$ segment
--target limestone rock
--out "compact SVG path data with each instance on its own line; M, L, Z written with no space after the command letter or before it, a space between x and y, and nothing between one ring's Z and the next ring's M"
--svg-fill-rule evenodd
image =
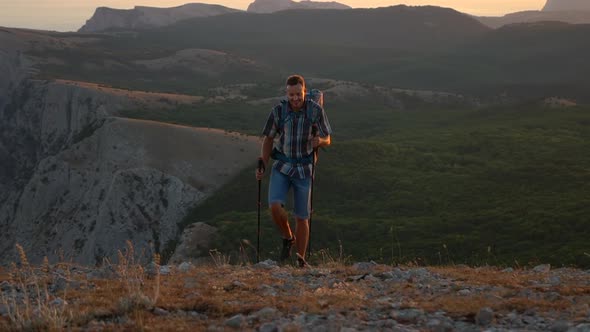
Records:
M169 25L182 20L197 17L204 17L225 14L240 11L233 9L218 5L213 5L197 3L190 3L181 6L170 8L160 8L140 6L128 10L122 9L116 9L105 7L101 7L97 8L94 14L78 32L94 32L117 28L122 29L131 29L157 27Z
M8 41L0 45L0 134L0 231L0 264L8 264L15 259L15 243L21 243L32 263L40 263L46 255L52 262L63 259L83 264L101 263L103 258L115 259L119 249L123 249L127 240L132 242L138 260L149 261L154 251L161 252L177 241L181 231L178 225L190 209L223 185L235 174L250 164L251 156L257 156L259 145L258 138L217 130L169 125L155 122L119 118L115 116L120 109L133 105L128 97L112 95L97 90L53 81L29 80L27 59L19 55L19 43Z
M311 1L298 1L300 2L289 0L256 0L249 5L247 11L257 13L271 13L283 10L294 9L349 9L352 7L333 1L329 2Z
M170 259L170 262L175 264L181 262L193 261L196 259L209 255L210 244L217 231L217 229L205 223L197 222L185 227L185 228L174 253Z

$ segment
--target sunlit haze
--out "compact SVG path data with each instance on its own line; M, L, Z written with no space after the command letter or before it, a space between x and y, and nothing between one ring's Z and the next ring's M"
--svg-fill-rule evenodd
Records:
M63 31L74 31L81 27L92 15L97 7L108 7L124 9L130 9L137 5L160 7L171 7L198 1L180 0L108 0L101 1L89 0L66 0L62 1L48 0L0 0L0 26L11 27L17 27ZM383 7L401 4L414 5L431 5L454 8L459 11L480 16L499 16L513 12L527 10L540 10L543 6L546 0L522 0L518 1L510 0L409 0L405 1L387 0L343 0L339 2L355 8ZM200 2L218 4L232 8L245 10L253 0L213 0Z

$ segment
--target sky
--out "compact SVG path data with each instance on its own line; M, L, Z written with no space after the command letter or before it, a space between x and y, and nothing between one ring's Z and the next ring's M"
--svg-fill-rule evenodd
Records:
M63 31L76 31L92 16L96 7L107 7L123 9L130 9L137 5L159 7L171 7L193 2L197 2L222 5L232 8L245 10L253 0L0 0L0 26ZM354 8L366 8L383 7L401 4L412 5L431 5L454 8L459 11L480 16L501 16L507 13L526 10L540 10L547 0L407 0L403 1L391 0L339 0L338 2L348 5Z

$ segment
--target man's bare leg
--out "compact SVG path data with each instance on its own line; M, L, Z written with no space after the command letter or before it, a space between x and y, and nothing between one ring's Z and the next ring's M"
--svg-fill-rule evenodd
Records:
M281 234L284 239L289 239L293 238L293 234L290 227L288 220L288 215L287 213L280 203L272 203L270 209L271 209L271 213L273 220L278 227Z
M297 222L296 227L296 245L297 251L301 257L305 257L307 247L309 238L309 219L304 219L296 218Z

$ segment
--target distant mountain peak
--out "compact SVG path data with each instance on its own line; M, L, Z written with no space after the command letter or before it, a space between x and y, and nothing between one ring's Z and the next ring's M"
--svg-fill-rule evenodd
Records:
M566 11L585 10L590 11L590 0L547 0L547 1L542 11Z
M256 0L249 5L247 11L257 13L271 13L283 10L296 9L351 9L351 7L334 1L328 2L323 2L307 0L297 2L292 0Z
M126 29L149 28L164 26L169 25L181 20L196 17L200 17L213 16L240 11L219 5L215 5L200 3L188 3L180 6L169 8L162 8L142 6L136 6L132 9L115 9L107 7L98 7L93 15L78 32L91 32L102 31L110 29Z

